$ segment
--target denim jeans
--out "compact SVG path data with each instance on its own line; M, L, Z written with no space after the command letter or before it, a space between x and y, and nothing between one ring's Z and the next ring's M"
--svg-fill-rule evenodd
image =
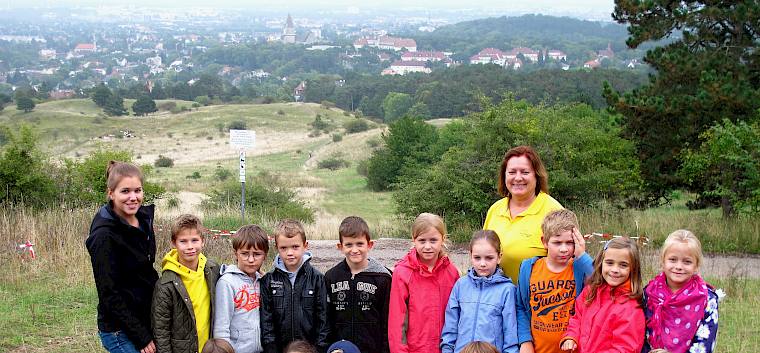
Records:
M109 332L98 332L102 345L110 353L141 353L134 346L127 336L121 331Z

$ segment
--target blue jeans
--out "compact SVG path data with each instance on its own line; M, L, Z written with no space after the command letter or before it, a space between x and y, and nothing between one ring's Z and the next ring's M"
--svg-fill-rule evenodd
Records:
M133 344L122 331L108 332L103 332L99 331L98 334L100 338L102 344L105 349L110 353L141 353L134 346Z

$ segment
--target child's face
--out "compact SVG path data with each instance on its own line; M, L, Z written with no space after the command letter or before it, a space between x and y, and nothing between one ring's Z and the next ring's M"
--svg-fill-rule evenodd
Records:
M417 236L413 241L417 254L421 261L429 266L435 263L440 255L443 244L443 236L437 229L430 227Z
M373 242L367 240L366 236L361 235L357 237L343 237L342 243L337 244L338 249L343 253L346 258L346 261L351 265L360 267L366 265L368 261L368 252L373 246Z
M628 278L630 273L631 261L628 249L616 249L610 248L605 251L602 266L602 275L606 283L612 287L616 287L625 282Z
M199 230L194 228L190 229L186 228L180 230L176 236L173 245L177 250L179 262L183 265L194 270L197 265L198 256L202 251L204 244L204 242Z
M544 242L544 245L547 249L548 254L546 259L553 264L559 266L566 266L573 256L575 249L573 234L572 230L561 230L558 234L550 236L547 242Z
M251 246L245 248L241 248L235 251L235 256L238 268L249 276L254 278L261 267L266 257L266 252Z
M487 277L492 275L496 270L501 258L499 251L493 247L493 245L483 238L473 243L470 256L472 265L478 276Z
M295 271L298 267L304 254L308 248L308 242L303 242L300 236L291 237L281 236L277 236L276 240L278 253L288 271Z
M143 194L142 182L138 176L124 176L119 182L113 190L108 189L108 197L113 203L113 209L120 217L125 218L131 217L135 215L139 209L143 200L144 195Z
M667 280L667 284L674 293L678 290L698 271L696 259L688 245L684 243L675 243L669 247L664 256L662 267Z

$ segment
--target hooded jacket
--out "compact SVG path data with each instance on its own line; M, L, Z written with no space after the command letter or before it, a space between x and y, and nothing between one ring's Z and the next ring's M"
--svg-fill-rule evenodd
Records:
M542 257L534 257L523 261L520 268L516 309L518 321L518 342L521 344L527 341L532 341L531 324L532 316L530 302L530 280L532 273L534 264ZM573 260L573 273L575 284L575 297L578 298L584 287L585 279L593 273L593 260L585 251L581 256Z
M464 346L473 341L483 341L491 343L503 353L507 352L518 353L517 328L517 323L515 307L516 288L510 279L504 275L503 271L498 266L496 272L488 277L478 276L473 268L468 271L467 276L460 278L456 283L452 291L446 308L445 321L441 336L441 352L446 353L459 352Z
M328 320L330 324L331 342L343 339L351 342L357 345L362 353L389 353L387 332L388 322L388 308L392 279L390 270L374 259L369 259L367 268L356 274L352 274L346 260L340 262L325 273L325 278L328 294Z
M389 312L388 335L390 349L391 353L435 353L440 351L440 345L441 331L443 327L445 310L451 291L455 283L459 278L459 272L446 256L440 257L431 271L425 266L419 263L416 250L412 249L408 254L397 263L393 271Z
M256 273L255 279L249 276L234 265L222 265L221 276L216 285L215 312L213 328L213 337L227 340L233 347L236 353L257 353L263 351L261 340L260 306L261 302L260 281L262 274Z
M101 207L95 215L90 227L90 233L85 243L91 258L94 278L98 295L98 329L103 332L111 332L122 331L138 350L146 347L153 339L150 310L153 291L158 275L153 266L155 259L156 246L153 228L154 205L141 206L136 215L141 227L132 227L117 215L110 203Z
M570 339L574 340L578 346L575 352L582 353L639 353L644 343L645 325L645 319L644 312L638 301L628 298L630 290L621 285L613 289L605 283L596 289L596 297L590 305L586 305L585 298L592 287L586 286L575 303L576 314L570 319L567 331L561 342Z
M193 280L205 280L210 300L208 304L209 318L213 318L213 307L216 281L219 277L219 266L211 260L206 260L205 256L199 255L198 269L202 269L202 273L190 274L189 269L178 263L176 250L172 249L164 258L162 262L162 274L156 285L152 305L154 334L157 353L196 353L200 350L196 322L196 316L192 301L193 297L185 285L183 278L194 275L203 277ZM210 321L211 327L209 334L213 331L213 325Z
M307 252L303 258L301 267L294 273L287 271L279 255L275 257L274 263L275 268L261 279L261 291L262 295L261 314L262 343L266 353L281 353L289 342L301 339L305 340L316 346L320 352L324 352L328 346L329 327L327 321L327 293L323 275L309 264L312 255ZM290 283L293 276L293 284Z

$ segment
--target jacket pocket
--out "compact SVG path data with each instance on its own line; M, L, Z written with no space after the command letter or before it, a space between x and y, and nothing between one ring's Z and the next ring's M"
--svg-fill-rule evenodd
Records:
M280 312L281 312L285 305L285 301L284 290L283 288L272 288L274 289L270 289L270 293L275 310L276 308Z
M175 353L197 352L197 347L191 347L191 340L185 339L171 339L172 347L172 352Z

